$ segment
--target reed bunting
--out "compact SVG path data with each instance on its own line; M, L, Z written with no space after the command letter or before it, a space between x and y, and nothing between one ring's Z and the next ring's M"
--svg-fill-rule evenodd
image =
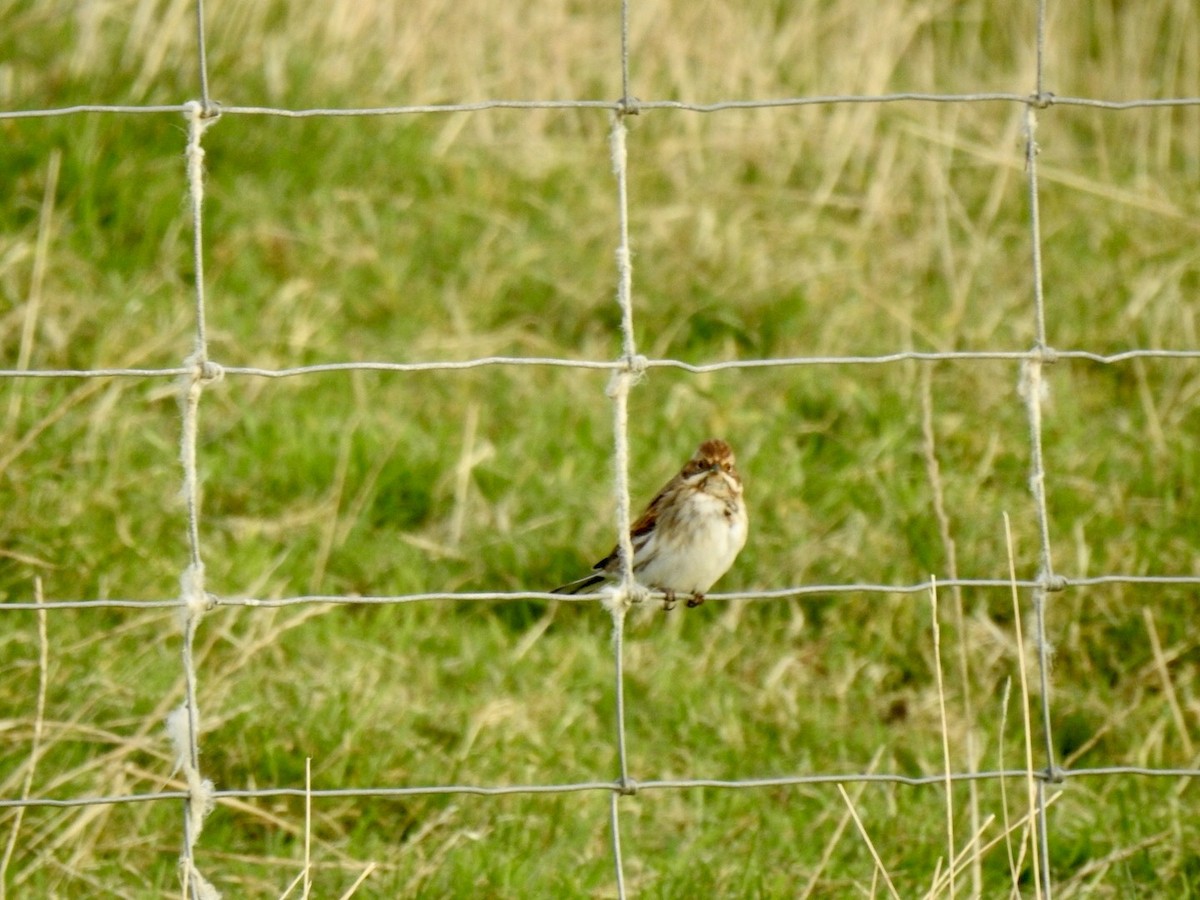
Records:
M736 470L734 452L724 440L713 439L703 442L681 471L660 490L631 529L634 575L639 583L665 594L664 611L674 608L677 593L689 595L688 608L702 604L705 593L731 566L747 539L748 521L741 478ZM552 593L575 594L598 591L602 585L619 581L621 574L619 545L593 567L595 573L557 588Z

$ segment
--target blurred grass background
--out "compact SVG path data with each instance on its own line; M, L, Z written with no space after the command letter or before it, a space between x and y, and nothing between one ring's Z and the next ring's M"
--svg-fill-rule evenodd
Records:
M538 110L355 119L225 116L207 132L206 267L211 358L272 368L327 361L457 359L494 354L611 358L620 351L615 286L616 209L604 111ZM1022 109L1009 103L899 104L690 113L654 110L632 120L629 140L636 333L643 353L691 361L960 349L1027 349L1034 341ZM201 411L202 539L210 589L225 596L545 589L578 575L612 544L611 416L604 373L520 367L408 375L354 372L278 380L231 377L205 392ZM217 610L204 620L197 647L203 772L221 787L303 786L306 756L317 787L545 783L608 779L616 772L609 617L593 605L465 604ZM1018 576L1035 574L1037 530L1028 493L1029 443L1012 363L955 363L651 373L630 399L634 502L641 505L706 436L723 435L737 447L752 510L752 540L718 590L855 582L910 583L949 571L932 503L943 495L961 576L1007 576L1002 513L1012 516ZM625 663L631 772L638 778L741 778L816 772L939 773L944 763L928 599L869 594L725 604L632 620ZM80 115L0 121L0 367L175 366L191 350L193 278L183 165L184 124L176 115ZM362 106L515 98L612 100L620 95L618 6L599 2L206 3L212 96L227 105ZM175 385L166 379L10 380L0 392L0 600L30 600L38 578L48 599L174 597L187 559ZM1055 107L1038 114L1047 329L1052 346L1106 352L1135 348L1197 349L1200 107L1116 111ZM637 97L705 102L835 93L1032 91L1035 4L901 0L881 3L631 3L631 73ZM1162 359L1109 365L1062 361L1050 369L1044 440L1054 560L1062 574L1196 574L1197 363ZM606 795L324 800L313 805L314 895L339 896L373 865L357 896L613 896ZM1199 657L1194 590L1113 584L1051 596L1053 735L1061 764L1197 766ZM850 896L883 889L834 785L769 790L652 792L621 800L627 883L635 896ZM174 612L102 610L50 614L47 704L32 793L66 798L178 787L161 721L182 695ZM198 95L190 2L0 3L0 108L180 102ZM1200 817L1190 779L1073 778L1051 810L1050 863L1057 897L1195 896L1200 890ZM177 892L178 803L3 812L8 895L142 897ZM1200 96L1200 15L1188 2L1101 0L1076 9L1050 3L1045 77L1054 93L1113 99ZM966 591L961 631L944 591L941 622L952 766L965 770L969 731L983 769L1020 763L1021 714L1000 698L1019 666L1008 592ZM199 865L228 896L280 897L303 862L302 801L221 803L200 838ZM946 854L943 789L869 785L850 794L901 895L928 890ZM39 674L36 617L11 611L0 634L0 785L16 797L30 765ZM958 889L1033 894L1028 853L1014 879L1003 842L978 858ZM998 836L1006 800L993 782L952 792L961 849L972 803ZM932 483L921 428L927 396L940 478ZM953 658L962 640L970 662L965 683Z

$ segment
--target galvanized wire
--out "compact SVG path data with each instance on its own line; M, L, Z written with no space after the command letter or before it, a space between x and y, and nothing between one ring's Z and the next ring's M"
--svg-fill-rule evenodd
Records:
M1032 589L1035 644L1039 678L1045 769L1052 774L1055 770L1055 746L1052 734L1048 649L1045 620L1049 584L1055 581L1045 483L1046 478L1042 428L1045 367L1053 362L1055 357L1043 355L1048 346L1047 340L1038 171L1039 147L1037 141L1038 108L1044 104L1045 1L1038 0L1037 4L1034 102L1025 106L1025 156L1028 193L1033 312L1036 356L1023 364L1021 384L1029 424L1030 446L1030 485L1040 543L1038 580L1042 583ZM1035 875L1040 875L1042 896L1050 900L1053 890L1049 861L1047 808L1044 784L1039 783L1036 793L1036 814L1038 845L1034 862Z
M483 785L473 784L437 784L400 787L377 787L312 789L280 787L269 788L213 789L212 796L215 801L291 798L300 799L397 799L418 796L451 795L500 796L598 792L612 795L701 788L724 790L750 790L836 784L886 784L910 787L943 786L948 780L956 784L1007 779L1018 781L1028 777L1026 769L1011 769L942 773L919 776L886 773L846 772L736 779L697 778L632 781L624 784L619 780L564 783ZM190 794L183 789L104 796L0 798L0 809L25 807L68 808L186 800ZM1116 765L1103 767L1059 768L1052 777L1044 771L1033 771L1033 778L1041 784L1100 778L1135 777L1171 779L1190 779L1200 777L1200 768Z
M200 400L205 386L221 376L208 362L203 227L204 168L203 133L215 120L204 103L188 104L187 178L193 240L194 289L194 341L192 353L185 359L186 373L180 377L180 403L182 412L180 454L183 473L183 492L187 513L187 541L189 562L181 578L182 622L181 657L185 688L184 707L168 720L168 730L179 751L178 767L182 769L190 789L183 810L183 844L179 868L187 891L194 900L207 900L215 893L195 863L195 847L205 817L211 809L211 783L201 777L199 758L200 714L197 697L197 675L194 663L194 644L200 621L208 607L200 533L200 500L197 457ZM197 34L203 60L203 28Z
M1200 105L1200 97L1142 98L1118 101L1092 97L1060 96L1051 93L977 92L951 93L898 92L885 94L844 94L719 101L710 104L675 100L636 100L637 109L642 111L673 110L701 113L713 113L733 110L786 108L824 105L920 103L942 104L985 103L1033 104L1043 108L1056 106L1079 107L1113 111L1194 106ZM474 112L503 109L514 110L607 110L619 113L625 106L623 100L498 99L461 103L423 104L370 107L316 107L300 109L264 106L209 104L208 108L229 116L263 116L291 118L369 117ZM44 118L83 114L140 115L159 113L183 113L185 105L76 104L67 106L0 111L0 120Z
M209 592L206 597L209 608L236 607L279 608L314 604L368 606L446 602L506 602L538 600L572 603L597 603L597 595L564 595L541 591L516 591L458 592L447 591L389 595L316 594L268 598L222 596ZM817 595L872 594L928 594L934 580L909 583L813 583L777 589L736 591L706 594L705 602L719 603L734 600L770 601ZM42 603L19 601L0 603L0 612L76 609L125 609L136 610L182 608L181 599L153 599L95 598L91 599L49 600ZM1099 586L1124 585L1134 587L1174 586L1200 588L1200 575L1140 575L1114 574L1083 577L1058 576L1047 588L1057 591ZM939 578L935 581L939 588L957 588L1009 590L1014 586L1029 590L1048 586L1039 579L959 578ZM667 599L661 592L647 591L643 598L648 601Z
M1200 360L1200 350L1137 348L1106 354L1079 349L1047 348L1040 349L1009 349L945 351L908 351L871 355L818 355L787 357L734 359L707 363L695 363L671 358L637 357L636 364L639 369L676 369L695 374L739 370L812 366L846 366L887 365L906 361L931 362L1010 361L1014 362L1079 360L1105 365L1114 365L1140 360ZM225 377L291 378L322 374L362 371L405 373L464 370L496 366L561 368L615 372L628 368L626 360L595 360L552 357L515 357L495 356L459 360L397 361L344 361L275 368L207 362L210 372ZM0 378L66 379L71 378L171 378L189 374L191 368L177 366L157 368L100 367L93 369L0 369Z

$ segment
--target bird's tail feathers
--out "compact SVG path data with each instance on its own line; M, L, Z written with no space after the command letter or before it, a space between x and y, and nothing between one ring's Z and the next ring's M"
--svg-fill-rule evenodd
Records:
M571 594L592 593L599 589L607 580L605 575L596 573L557 587L550 593L563 594Z

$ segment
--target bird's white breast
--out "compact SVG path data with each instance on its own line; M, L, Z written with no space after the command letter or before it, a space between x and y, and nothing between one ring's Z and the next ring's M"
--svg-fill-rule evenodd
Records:
M672 521L661 521L640 555L647 560L637 573L638 580L650 587L682 593L704 594L730 568L747 539L748 521L744 505L739 498L732 513L729 502L702 491L696 491L689 497L679 516Z

